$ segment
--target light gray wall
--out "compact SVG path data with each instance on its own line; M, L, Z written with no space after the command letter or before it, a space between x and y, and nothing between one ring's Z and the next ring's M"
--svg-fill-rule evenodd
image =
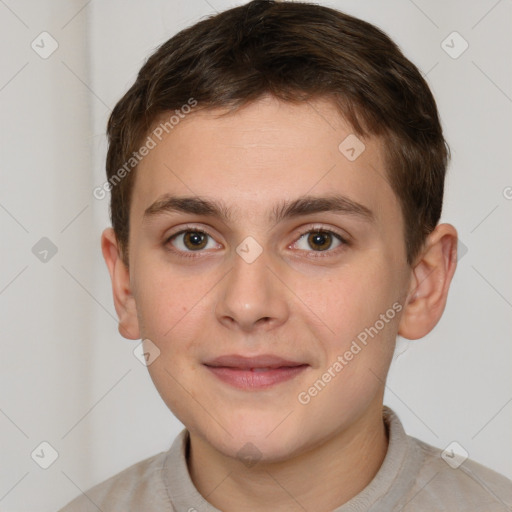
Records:
M2 229L0 288L2 355L0 359L0 511L54 510L85 489L139 460L167 448L182 426L163 405L144 367L132 354L137 343L125 340L118 334L107 271L101 257L99 243L101 229L108 224L108 201L94 199L92 189L104 181L105 126L110 110L129 86L149 52L180 29L206 15L242 2L218 0L82 1L20 0L0 3L1 63L0 69L1 153L0 221ZM444 317L434 331L420 342L399 341L388 384L386 402L398 412L409 433L441 448L456 440L474 459L512 478L512 346L511 339L512 287L510 222L512 215L512 133L511 2L497 1L335 0L320 2L373 22L390 34L426 75L436 97L453 157L449 173L443 220L455 224L467 251L460 260ZM449 56L441 42L456 30L470 46L457 59ZM452 54L462 48L458 35L446 40ZM38 465L51 462L53 451L41 442L47 441L59 456L47 470ZM52 42L42 31L48 31L59 46L49 57Z

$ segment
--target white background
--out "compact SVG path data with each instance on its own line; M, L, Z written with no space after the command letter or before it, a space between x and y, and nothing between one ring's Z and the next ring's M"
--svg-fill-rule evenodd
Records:
M182 426L164 406L143 365L131 353L137 344L119 336L108 275L100 253L99 235L108 222L108 200L95 200L91 190L104 182L105 126L111 109L133 81L145 58L160 44L201 17L240 3L223 0L80 1L60 0L6 0L0 2L1 65L0 72L1 144L0 220L2 232L2 257L0 271L1 344L0 371L0 511L53 511L84 490L141 459L167 449ZM385 1L321 1L378 25L393 37L426 76L437 100L453 159L448 176L443 220L454 224L467 251L460 259L445 315L434 331L421 341L399 343L387 386L386 403L396 410L409 433L441 448L456 440L472 458L512 478L512 286L510 221L512 217L512 175L510 171L512 139L511 2L507 0L453 1L399 0ZM43 440L57 451L58 459L45 471L30 456ZM47 60L40 57L30 46L46 30L60 46ZM455 30L469 43L469 48L455 60L440 45ZM44 236L57 247L57 254L42 263L31 249ZM45 447L36 450L40 462L52 452Z

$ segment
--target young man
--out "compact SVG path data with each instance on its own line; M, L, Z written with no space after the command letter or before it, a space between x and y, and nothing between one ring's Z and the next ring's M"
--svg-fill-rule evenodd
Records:
M456 231L450 224L439 224L448 154L434 100L419 71L380 30L362 21L319 5L256 0L195 24L164 43L143 67L134 85L115 107L108 125L109 146L107 168L113 228L103 232L102 249L111 277L120 333L130 339L143 339L149 372L163 400L186 427L167 452L138 463L75 499L64 511L284 511L506 511L512 506L512 482L472 461L446 463L438 449L406 435L397 416L383 404L384 387L397 335L416 340L430 332L442 316L456 263Z

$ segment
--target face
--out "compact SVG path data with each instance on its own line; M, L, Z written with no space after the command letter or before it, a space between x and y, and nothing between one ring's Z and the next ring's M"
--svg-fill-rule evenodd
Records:
M222 118L220 109L190 113L139 163L130 214L129 281L139 335L157 356L148 367L152 378L165 403L193 434L227 456L235 456L250 441L265 460L284 460L347 430L370 410L380 410L385 379L393 352L402 302L407 292L410 270L407 264L400 206L386 178L381 143L377 138L361 140L364 150L351 139L339 146L353 131L326 99L293 105L266 97Z

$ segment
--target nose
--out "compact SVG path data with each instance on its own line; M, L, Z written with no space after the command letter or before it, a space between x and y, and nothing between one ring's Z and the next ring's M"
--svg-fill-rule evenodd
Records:
M270 262L264 252L254 261L249 263L237 254L234 255L233 268L223 281L218 300L215 307L215 313L218 321L226 327L246 332L252 332L259 329L265 331L273 329L285 323L289 315L289 305L287 301L287 291L285 286L270 266Z

